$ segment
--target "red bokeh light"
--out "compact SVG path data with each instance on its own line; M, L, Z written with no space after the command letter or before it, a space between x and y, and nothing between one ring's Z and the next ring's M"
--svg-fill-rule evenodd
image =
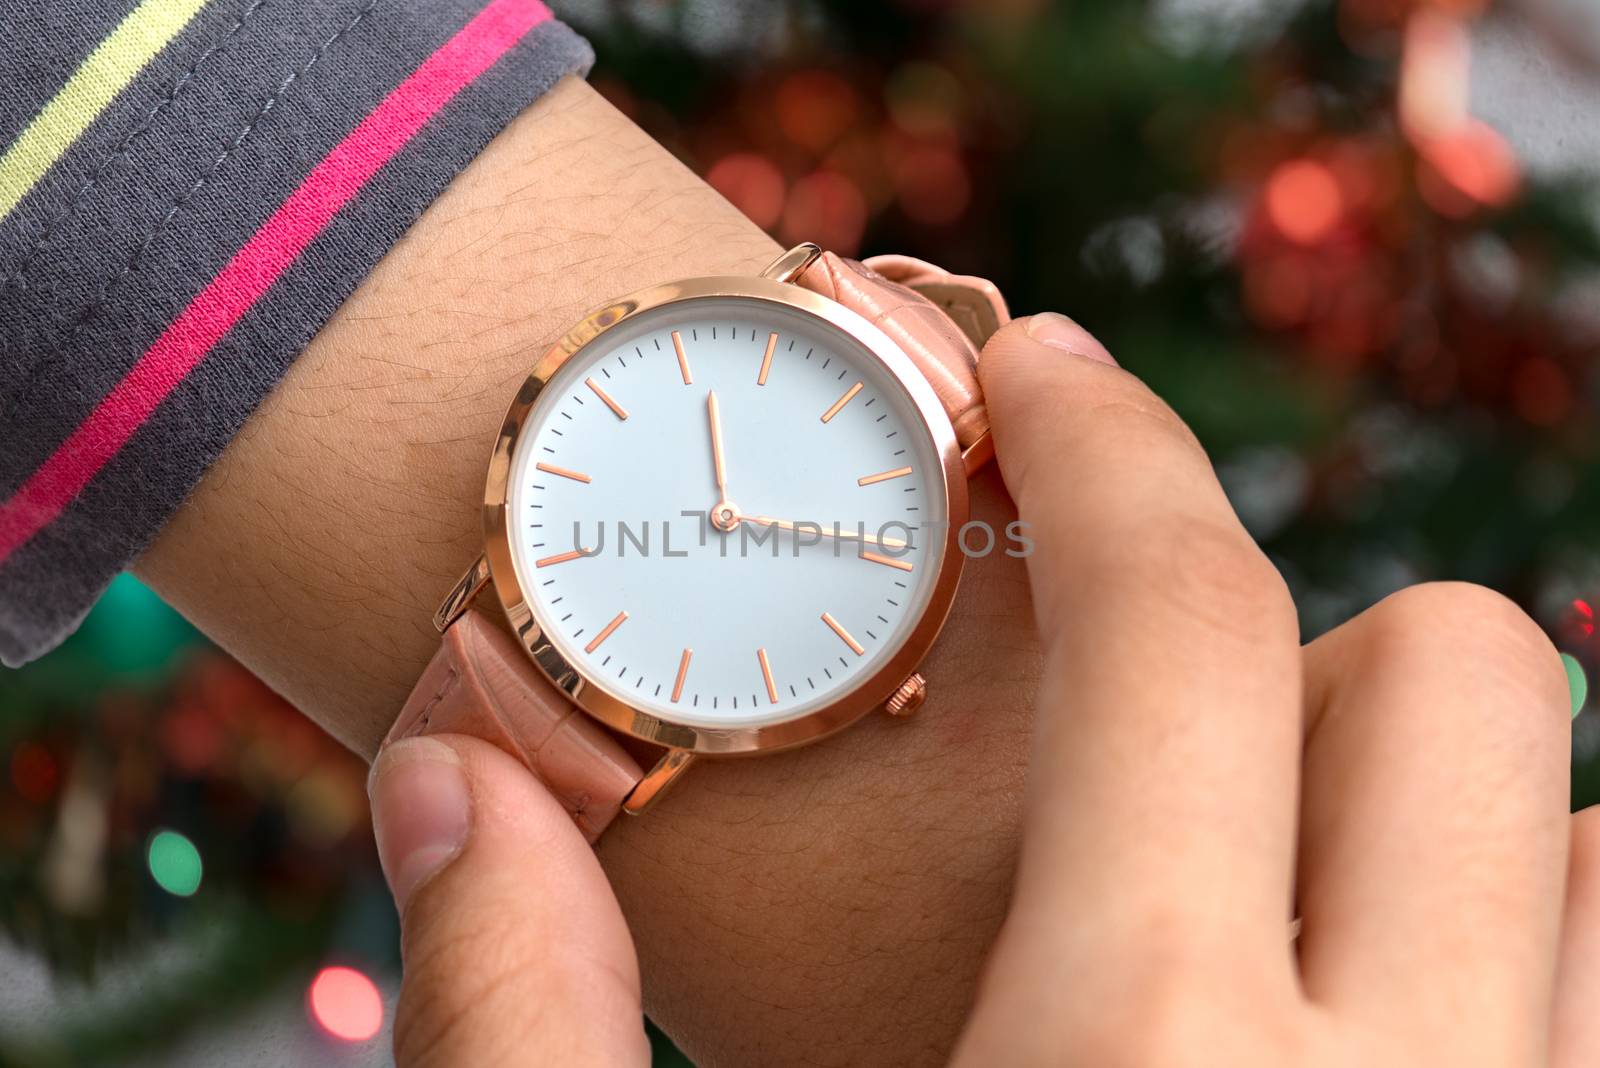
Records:
M706 176L708 183L738 208L759 227L770 230L777 224L783 212L785 193L784 176L776 165L766 158L753 152L735 152L721 158L711 167Z
M185 703L166 716L161 723L160 732L161 740L169 758L177 768L188 774L200 774L212 766L221 755L224 740L222 726L204 707L194 703Z
M852 86L840 76L825 70L799 71L784 79L775 94L774 109L779 128L793 142L812 151L824 150L854 125L858 108L857 94Z
M60 778L60 770L55 758L48 749L38 743L25 741L16 746L12 754L10 769L13 784L18 794L26 800L35 804L43 804L53 797Z
M1512 381L1514 406L1518 414L1529 423L1536 426L1555 426L1564 422L1571 413L1574 402L1574 392L1570 377L1561 365L1545 357L1533 357L1522 362L1515 370Z
M944 225L955 221L963 215L970 201L971 189L966 169L958 155L948 148L928 146L910 150L895 163L895 184L901 207L911 219L927 225Z
M1340 186L1346 221L1370 219L1374 215L1389 210L1400 197L1405 183L1405 174L1399 155L1393 147L1371 140L1347 139L1330 146L1327 152L1326 163Z
M1245 304L1255 320L1270 329L1285 329L1302 325L1311 315L1315 282L1307 264L1297 255L1286 255L1244 263L1242 285Z
M1314 160L1300 159L1281 164L1269 177L1266 189L1266 209L1271 222L1286 237L1301 245L1316 245L1327 239L1339 225L1345 211L1344 196L1337 177L1327 165Z
M373 981L361 972L347 967L334 966L322 969L313 980L308 995L309 1010L314 1021L332 1037L349 1042L365 1042L376 1036L382 1028L384 1013L382 997Z
M819 171L803 177L794 184L782 220L780 235L788 242L810 241L845 255L853 255L858 249L867 219L868 209L862 193L848 178L835 172Z
M1521 169L1513 151L1499 132L1481 122L1473 121L1454 133L1427 142L1418 147L1424 163L1419 179L1419 187L1431 206L1443 214L1459 217L1467 215L1479 207L1501 208L1514 199L1521 187Z

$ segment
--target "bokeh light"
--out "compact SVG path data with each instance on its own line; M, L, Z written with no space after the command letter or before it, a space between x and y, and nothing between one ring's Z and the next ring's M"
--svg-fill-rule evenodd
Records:
M844 255L853 255L858 251L869 213L865 199L856 185L843 175L833 171L816 171L795 182L783 215L781 233L788 243L809 240Z
M162 829L152 837L147 852L147 863L151 876L162 889L175 896L188 897L196 893L201 884L203 868L200 852L187 837L176 831Z
M1594 608L1586 601L1580 598L1573 601L1571 607L1580 635L1585 638L1593 637L1596 630L1596 614Z
M164 751L175 766L190 774L201 774L213 766L221 755L223 744L223 728L214 714L197 702L187 702L177 707L162 720L159 730Z
M365 1042L376 1036L382 1028L384 1009L382 998L374 982L366 975L356 969L340 966L331 966L322 969L314 978L308 992L308 1006L312 1020L330 1036L348 1042Z
M1426 164L1420 176L1422 193L1434 209L1449 216L1463 217L1480 207L1499 208L1511 203L1521 188L1520 164L1510 146L1498 132L1484 123L1474 120L1453 133L1423 143L1418 149Z
M1284 255L1245 264L1242 284L1243 298L1254 320L1269 328L1284 329L1299 325L1309 317L1316 289L1316 281L1303 255Z
M928 62L914 61L900 65L886 82L884 96L889 115L900 129L912 135L949 139L964 108L964 94L960 82L944 67Z
M813 151L825 149L851 127L856 118L858 99L855 89L839 75L823 70L798 71L785 79L779 87L774 100L774 108L779 127L793 142Z
M292 786L284 800L290 826L298 840L315 849L334 849L352 833L365 815L366 797L358 782L354 782L334 767L326 767L307 774Z
M1462 219L1483 207L1498 208L1510 203L1521 189L1521 167L1511 147L1498 132L1470 114L1472 42L1465 18L1478 14L1481 4L1472 0L1436 1L1411 16L1406 27L1398 103L1401 126L1423 161L1418 173L1418 188L1429 205L1441 215Z
M1298 159L1281 164L1269 178L1266 191L1267 212L1275 227L1290 240L1303 245L1316 245L1327 239L1339 225L1344 211L1343 193L1334 172L1325 164L1310 159Z
M60 778L60 770L56 760L49 750L37 742L25 741L18 745L12 753L10 765L12 783L18 795L32 804L43 804L53 797Z
M1572 704L1572 714L1575 718L1583 709L1586 703L1588 692L1588 681L1584 669L1579 661L1571 654L1563 653L1561 657L1567 673Z
M170 671L174 657L195 640L195 632L183 618L164 604L158 596L130 573L123 573L114 578L98 603L107 607L104 613L90 615L78 632L79 642L95 646L95 660L84 669L106 679L115 678L124 684L160 680Z
M911 219L927 225L945 225L956 221L965 213L970 199L970 183L963 161L954 151L943 147L928 146L909 151L895 163L895 183L901 206Z
M1408 137L1417 142L1448 136L1466 125L1469 119L1471 45L1468 30L1460 19L1439 11L1425 11L1413 15L1407 25L1398 99L1399 117Z
M769 230L778 223L784 207L785 183L783 174L773 162L754 152L735 152L720 158L707 172L706 181L758 226Z
M1512 380L1513 404L1518 414L1533 426L1552 427L1560 424L1567 419L1575 402L1574 391L1568 374L1561 365L1546 357L1538 356L1525 360L1516 368Z

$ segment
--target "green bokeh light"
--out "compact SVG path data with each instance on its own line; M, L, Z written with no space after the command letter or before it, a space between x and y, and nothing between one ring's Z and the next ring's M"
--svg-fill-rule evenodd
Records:
M197 848L187 837L175 831L163 830L153 836L148 848L147 861L152 877L161 888L176 896L185 897L193 895L199 888L202 878L202 861Z
M1561 658L1566 669L1572 701L1572 714L1574 718L1583 710L1588 696L1588 682L1585 671L1577 659L1570 654L1562 653Z

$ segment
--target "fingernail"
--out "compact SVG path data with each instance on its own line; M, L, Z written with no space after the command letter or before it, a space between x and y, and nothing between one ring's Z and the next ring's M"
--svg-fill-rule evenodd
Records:
M435 738L417 737L398 741L383 750L374 764L369 781L375 835L383 869L398 909L403 913L407 902L415 890L458 855L466 843L471 821L470 793L460 758L454 749Z
M1025 329L1030 337L1045 345L1066 351L1078 356L1113 366L1118 366L1117 362L1107 349L1090 333L1070 318L1053 312L1045 312L1030 316Z

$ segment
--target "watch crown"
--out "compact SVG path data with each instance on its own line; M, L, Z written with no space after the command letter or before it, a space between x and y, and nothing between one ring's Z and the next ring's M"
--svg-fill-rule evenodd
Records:
M925 701L927 693L926 679L919 673L914 673L907 677L885 703L885 711L896 717L907 717L916 711Z

